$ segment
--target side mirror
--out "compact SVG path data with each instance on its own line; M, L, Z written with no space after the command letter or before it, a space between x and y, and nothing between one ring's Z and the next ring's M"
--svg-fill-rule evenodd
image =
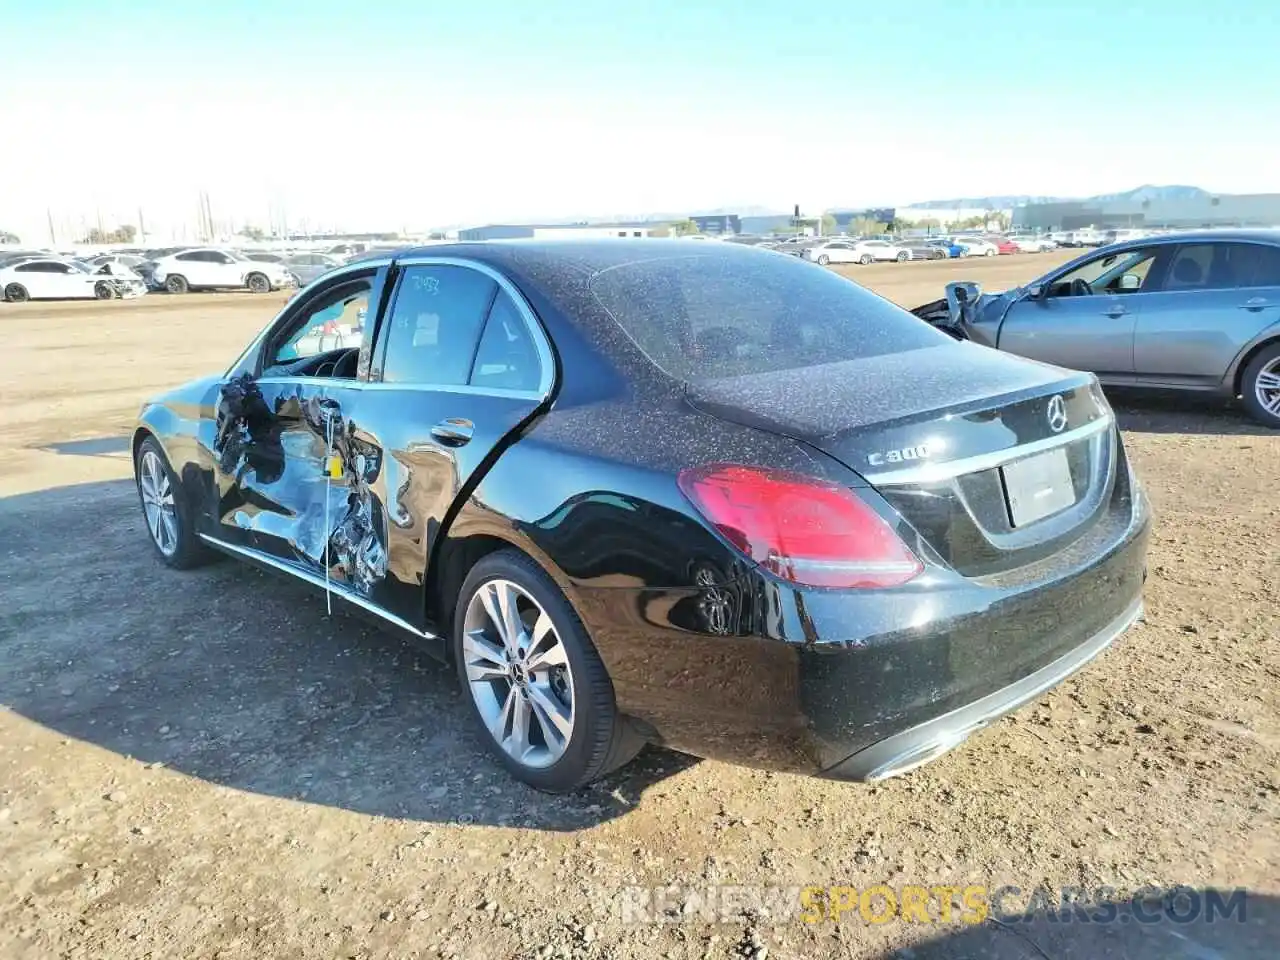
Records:
M1141 278L1134 274L1126 273L1119 278L1118 289L1122 291L1136 291L1140 289L1141 285Z
M1035 301L1042 301L1046 297L1048 288L1047 285L1033 284L1024 288L1024 298Z
M949 320L952 325L958 327L968 319L969 312L976 304L981 294L981 286L974 282L951 282L946 285L946 296Z

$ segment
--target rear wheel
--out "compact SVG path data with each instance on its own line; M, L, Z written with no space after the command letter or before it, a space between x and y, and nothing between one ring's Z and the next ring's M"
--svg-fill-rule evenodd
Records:
M1242 401L1249 414L1256 420L1272 428L1280 429L1280 341L1261 350L1247 365L1241 380Z
M987 248L984 255L989 257L997 254L996 250L992 248Z
M8 302L16 303L21 302L26 302L29 298L29 294L26 288L22 284L14 282L7 285L4 290L4 299Z
M184 276L174 274L167 277L164 284L166 291L172 294L186 294L189 290L189 284Z
M252 273L246 279L246 283L249 290L254 293L259 294L270 292L271 287L269 279L263 274L259 273Z
M114 298L116 294L114 290L109 284L104 281L99 281L95 286L94 290L95 298L99 300L105 300Z
M859 263L863 265L869 265L874 262L874 257L870 254L863 254L859 259Z
M910 255L907 251L903 251L898 253L896 260L899 262L905 262L910 259Z
M821 265L825 265L829 264L830 260L829 255L825 254L820 254L817 259L817 263Z
M645 743L617 711L611 681L580 619L554 582L536 563L515 550L504 550L484 557L470 572L460 592L453 623L453 650L460 679L489 749L514 777L537 789L555 793L571 792L627 763Z

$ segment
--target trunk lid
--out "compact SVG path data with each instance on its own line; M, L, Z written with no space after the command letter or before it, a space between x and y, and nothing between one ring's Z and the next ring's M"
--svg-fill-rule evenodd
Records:
M897 509L936 557L966 576L993 576L1038 561L1081 535L1104 514L1113 488L1118 449L1112 415L1092 375L1060 369L964 342L950 342L933 347L819 366L689 384L688 395L691 404L716 417L781 434L814 446L859 474Z

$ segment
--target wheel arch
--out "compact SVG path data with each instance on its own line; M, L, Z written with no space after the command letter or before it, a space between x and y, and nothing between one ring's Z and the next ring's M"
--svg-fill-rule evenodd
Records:
M530 559L554 581L576 612L580 608L571 582L553 561L531 540L509 526L475 517L466 517L460 515L451 526L434 553L424 582L424 598L426 618L446 639L451 635L457 598L469 573L482 559L501 550L514 549ZM446 659L452 658L452 644L444 643Z
M1240 397L1242 390L1244 372L1257 354L1270 347L1280 343L1280 322L1277 322L1260 333L1254 342L1244 348L1233 363L1226 380L1230 387L1232 397Z

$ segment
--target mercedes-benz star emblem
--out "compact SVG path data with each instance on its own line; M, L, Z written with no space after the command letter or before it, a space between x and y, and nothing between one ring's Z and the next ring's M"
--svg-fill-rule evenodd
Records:
M1047 417L1049 426L1053 433L1060 433L1067 426L1068 420L1064 398L1060 395L1055 395L1050 400L1047 407Z

